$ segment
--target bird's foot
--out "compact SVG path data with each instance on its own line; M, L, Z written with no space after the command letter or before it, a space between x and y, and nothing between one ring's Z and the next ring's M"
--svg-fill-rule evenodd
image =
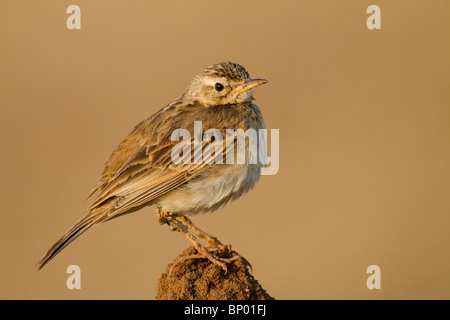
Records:
M242 258L239 254L235 253L230 258L226 258L219 256L219 250L213 251L208 251L205 247L201 246L194 246L198 253L191 255L183 256L175 260L170 267L168 275L171 276L174 267L179 264L191 259L206 259L210 260L213 264L217 265L223 269L226 275L228 271L227 264L228 264L240 258ZM226 253L227 256L231 251Z

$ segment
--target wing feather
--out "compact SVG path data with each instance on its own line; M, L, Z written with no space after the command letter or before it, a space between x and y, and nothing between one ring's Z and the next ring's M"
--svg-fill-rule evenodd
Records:
M228 151L225 141L222 141L223 154L216 154L214 150L217 143L203 139L201 148L194 150L193 138L194 121L201 121L207 125L202 129L215 128L221 131L224 138L226 128L245 127L243 123L237 124L232 122L234 117L230 118L230 112L222 112L225 107L201 109L195 112L187 112L182 108L175 108L171 114L166 108L164 116L158 113L139 124L118 147L107 161L103 175L97 187L93 192L96 196L90 210L101 207L114 199L114 206L108 210L105 216L107 220L113 217L127 212L146 203L150 203L162 195L182 185L203 172L210 164L217 161L222 156L225 164L225 158ZM183 128L191 132L191 159L190 163L175 164L172 160L171 153L178 141L170 140L173 130ZM195 163L200 151L204 154L201 163ZM216 112L212 116L211 112Z

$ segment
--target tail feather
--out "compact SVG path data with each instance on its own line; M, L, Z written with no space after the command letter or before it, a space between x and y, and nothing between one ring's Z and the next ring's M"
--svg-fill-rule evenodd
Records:
M39 261L37 264L38 270L40 270L63 249L82 234L98 222L104 217L104 212L94 213L90 213L81 219L76 222L75 225L70 228L47 252Z

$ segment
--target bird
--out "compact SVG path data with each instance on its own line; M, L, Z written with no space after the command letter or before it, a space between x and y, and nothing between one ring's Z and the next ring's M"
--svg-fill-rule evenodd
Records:
M217 238L208 234L193 224L189 217L196 214L215 211L230 202L237 199L252 189L260 177L263 164L259 161L251 162L248 155L243 162L234 161L223 163L219 157L236 159L238 153L227 144L215 142L223 153L215 152L210 161L192 161L196 155L195 144L195 125L200 122L203 130L213 129L226 137L230 129L247 131L266 129L260 108L254 104L253 89L268 82L264 79L252 79L244 67L236 63L227 61L211 65L197 74L178 98L141 122L121 141L105 162L100 179L89 195L93 200L85 215L74 224L44 255L37 263L39 271L63 249L90 228L120 216L137 211L147 206L155 205L159 223L168 225L170 230L180 232L193 244L198 253L181 259L205 258L227 271L227 264L239 257L237 254L231 257L224 257L219 253L230 252L231 246L222 244ZM183 153L184 161L176 164L173 160L173 151L179 141L173 139L173 132L180 129L187 130L191 135L190 141L192 146ZM204 151L208 146L214 143L214 138L200 140L200 152ZM207 244L202 244L199 239L203 239ZM249 147L247 139L244 146Z

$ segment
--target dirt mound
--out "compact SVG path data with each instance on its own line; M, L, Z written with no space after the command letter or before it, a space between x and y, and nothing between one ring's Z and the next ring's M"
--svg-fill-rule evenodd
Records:
M249 265L244 259L240 258L226 265L228 269L226 275L223 269L206 259L188 259L175 265L172 270L170 276L168 276L172 263L167 266L165 272L159 278L156 299L159 300L272 300L274 299L264 290L256 279L251 275ZM196 251L192 246L182 252L174 261L181 257L196 254ZM233 251L230 256L237 253Z

